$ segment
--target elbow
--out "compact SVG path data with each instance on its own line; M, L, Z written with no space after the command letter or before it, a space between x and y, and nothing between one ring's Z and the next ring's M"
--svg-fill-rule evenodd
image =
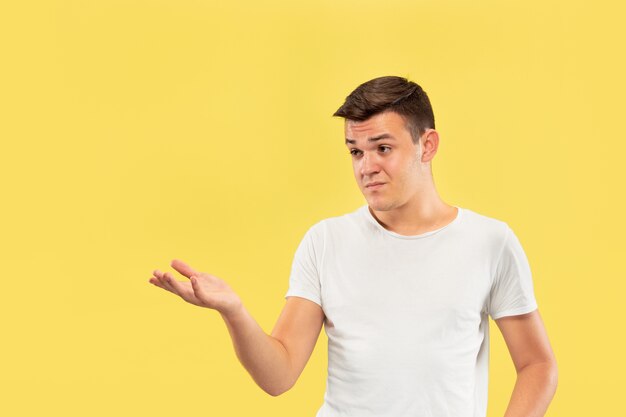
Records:
M280 396L281 395L288 391L292 388L294 384L292 383L288 383L290 384L280 386L268 387L262 387L263 390L268 394L274 397Z
M536 373L537 381L549 392L551 396L554 396L558 385L558 368L557 364L555 360L534 364L529 367L531 372Z
M543 386L547 389L550 388L554 393L558 384L558 367L555 360L548 360L550 361L545 361L529 364L517 370L518 376L522 373L528 373Z
M264 389L265 392L270 395L274 397L277 397L283 394L291 389L291 387L286 387L288 388L272 389Z
M558 368L556 362L553 362L549 367L547 372L546 381L546 392L550 399L551 402L556 394L558 383Z
M558 385L558 367L556 361L553 361L549 374L550 381L553 387L553 392L555 392Z
M284 393L284 391L278 391L266 390L264 391L273 397L277 397Z
M555 359L553 357L553 359L547 362L546 365L545 369L546 378L550 385L554 387L555 390L558 383L558 366Z

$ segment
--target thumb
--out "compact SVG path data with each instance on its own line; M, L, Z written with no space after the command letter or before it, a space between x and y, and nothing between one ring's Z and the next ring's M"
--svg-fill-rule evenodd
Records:
M191 277L193 275L197 276L200 272L196 270L186 263L181 260L177 259L174 259L170 264L173 268L183 275L187 277Z
M198 278L196 275L192 275L190 278L192 288L195 294L198 295L202 290L199 284Z

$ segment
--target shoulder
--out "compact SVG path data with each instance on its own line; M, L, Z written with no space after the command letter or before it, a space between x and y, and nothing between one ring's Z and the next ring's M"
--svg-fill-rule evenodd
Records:
M507 222L500 218L489 216L471 209L463 208L463 213L464 217L463 226L464 231L475 239L481 240L485 240L495 247L495 248L502 247L509 232L510 228Z
M339 229L349 227L358 223L363 220L363 210L368 206L361 206L348 213L331 216L320 220L315 223L311 228L322 229Z
M351 212L339 215L328 217L317 221L310 226L307 231L307 235L310 235L313 240L317 241L321 241L328 237L346 235L351 233L363 223L363 207L359 207Z
M507 226L507 223L503 220L499 218L488 216L480 212L467 208L463 208L466 219L470 223L478 227L497 230L500 229L504 230Z

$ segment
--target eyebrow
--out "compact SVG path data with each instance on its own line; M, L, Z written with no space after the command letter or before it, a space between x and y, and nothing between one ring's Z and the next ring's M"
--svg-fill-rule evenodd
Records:
M373 142L384 139L390 139L395 140L395 138L391 135L387 133L368 138L367 142ZM346 138L345 143L348 144L356 144L356 141L348 138Z

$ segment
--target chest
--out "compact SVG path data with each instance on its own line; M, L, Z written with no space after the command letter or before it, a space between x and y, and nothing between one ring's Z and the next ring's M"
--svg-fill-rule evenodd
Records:
M338 244L326 253L320 273L323 304L327 319L327 325L336 330L369 333L373 332L406 333L408 326L417 332L428 333L439 332L442 327L459 326L475 327L479 325L491 284L490 260L478 248L455 242L441 242L431 240L427 242L413 242L393 245L386 242L363 242L346 247Z

